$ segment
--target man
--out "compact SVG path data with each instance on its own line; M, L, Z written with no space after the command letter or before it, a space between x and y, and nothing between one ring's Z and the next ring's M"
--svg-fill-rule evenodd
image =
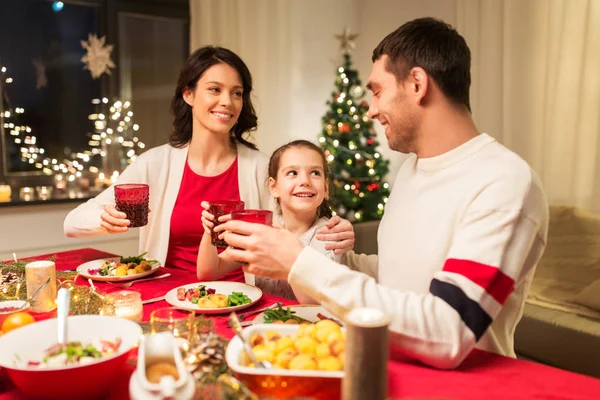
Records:
M378 232L378 256L349 254L344 265L337 264L308 248L304 248L287 232L270 227L233 221L223 225L225 241L238 249L229 249L233 258L247 263L246 272L286 280L339 316L356 307L376 307L391 316L391 343L405 354L438 368L455 368L476 347L514 357L513 336L535 268L545 248L548 220L548 208L540 182L527 163L486 134L479 133L471 117L469 99L470 75L470 52L464 39L448 24L429 18L421 18L407 23L386 37L373 52L373 65L367 86L373 94L369 115L383 124L390 149L414 154L401 165Z

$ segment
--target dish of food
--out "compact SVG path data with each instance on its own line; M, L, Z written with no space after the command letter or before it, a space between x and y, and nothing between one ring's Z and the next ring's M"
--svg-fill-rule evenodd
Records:
M160 266L157 260L151 260L144 258L146 252L138 256L114 258L110 259L101 259L90 261L80 265L76 271L83 277L98 281L113 282L128 281L147 276L155 272Z
M23 367L36 368L52 368L90 364L104 358L109 357L118 352L121 342L121 338L117 338L112 341L97 339L85 344L79 341L70 342L65 345L55 344L46 349L44 353L43 358L34 360L23 360L17 355L15 355L15 364Z
M324 320L314 324L288 325L258 325L245 328L242 334L252 348L254 354L258 361L268 361L278 370L276 376L287 376L333 378L342 378L345 359L345 329L330 320ZM273 375L273 371L255 367L247 355L239 338L234 337L230 342L226 350L226 360L229 366L234 372L246 375Z
M215 281L213 282L201 282L184 285L173 289L168 292L165 297L166 301L173 306L184 310L200 312L206 314L212 314L227 313L249 307L258 301L262 296L262 291L254 286L238 282Z
M256 316L253 321L253 325L264 324L291 324L316 323L322 320L329 319L334 321L339 325L344 325L330 313L321 306L311 305L300 305L296 306L282 307L280 302L276 304L278 305Z

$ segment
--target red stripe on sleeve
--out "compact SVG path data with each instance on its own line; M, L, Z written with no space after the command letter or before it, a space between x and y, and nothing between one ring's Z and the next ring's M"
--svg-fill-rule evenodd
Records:
M497 301L502 305L514 289L514 280L502 272L499 268L480 263L474 261L458 259L447 259L444 266L443 271L460 274L483 288Z

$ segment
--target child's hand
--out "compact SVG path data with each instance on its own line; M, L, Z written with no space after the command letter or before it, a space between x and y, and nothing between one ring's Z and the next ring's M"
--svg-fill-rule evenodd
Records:
M214 226L214 215L208 211L210 206L210 203L206 201L202 201L200 206L204 208L204 210L202 213L201 219L204 229L205 233L209 234L211 233Z

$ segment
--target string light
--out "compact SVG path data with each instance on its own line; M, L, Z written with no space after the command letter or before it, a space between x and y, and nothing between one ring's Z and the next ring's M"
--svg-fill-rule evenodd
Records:
M31 133L31 127L26 125L17 125L10 120L16 116L9 110L4 111L4 128L9 130L9 134L16 145L20 145L21 161L31 164L45 174L50 175L60 172L67 175L67 180L71 182L82 175L82 171L87 168L91 173L98 173L98 168L91 164L94 160L94 156L106 157L106 145L110 145L112 141L107 135L112 135L114 131L108 124L115 125L120 134L118 141L122 146L128 148L127 154L127 163L130 164L137 156L140 150L145 148L145 144L136 137L128 138L133 135L131 131L139 131L139 125L132 122L133 112L129 109L132 102L116 100L109 108L108 118L102 112L89 114L88 119L94 122L96 133L92 134L88 144L90 148L82 152L78 152L73 160L63 159L60 163L55 159L45 156L46 152L44 148L37 146L37 137ZM7 83L13 82L12 78L6 75L8 69L4 66L0 66L1 78ZM101 99L91 99L93 105L109 104L109 99L105 97ZM21 107L15 107L14 114L24 114L25 109ZM62 180L62 176L57 175L57 180ZM51 163L52 169L48 167Z

